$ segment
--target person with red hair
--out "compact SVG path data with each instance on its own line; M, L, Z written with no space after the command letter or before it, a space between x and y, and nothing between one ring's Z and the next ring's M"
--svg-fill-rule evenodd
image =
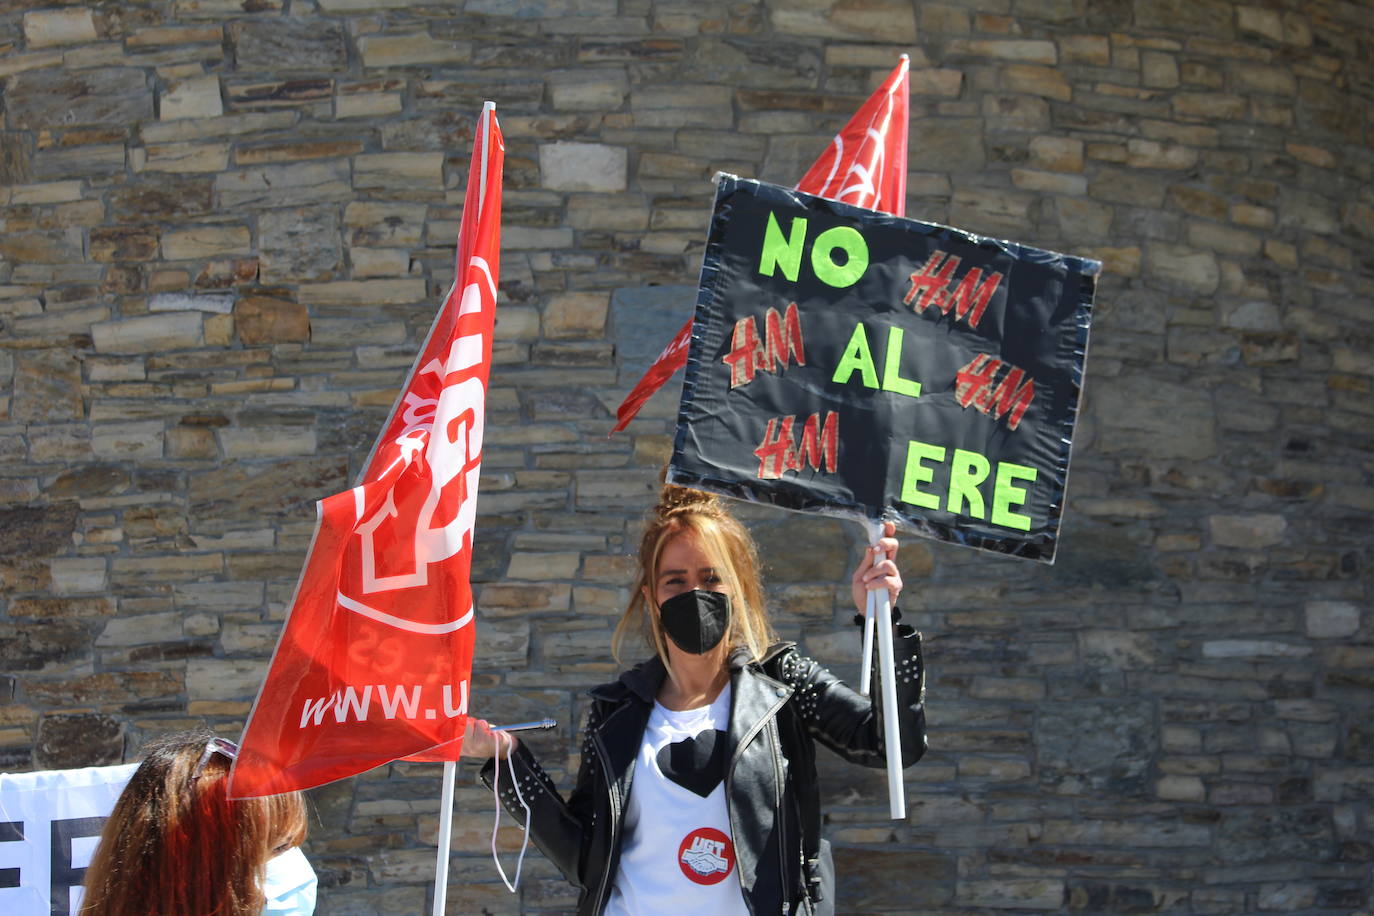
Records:
M227 797L228 774L238 749L231 741L206 735L179 735L156 740L147 747L147 755L126 786L107 821L87 872L80 916L258 916L262 914L309 914L314 910L315 876L299 847L306 837L306 810L300 793L234 800Z

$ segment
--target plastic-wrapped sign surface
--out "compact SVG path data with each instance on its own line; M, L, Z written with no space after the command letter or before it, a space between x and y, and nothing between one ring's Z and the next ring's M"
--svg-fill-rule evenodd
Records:
M760 182L720 175L701 279L669 480L752 501L849 518L892 519L924 536L1050 563L1054 560L1090 326L1092 299L1100 263L850 206Z

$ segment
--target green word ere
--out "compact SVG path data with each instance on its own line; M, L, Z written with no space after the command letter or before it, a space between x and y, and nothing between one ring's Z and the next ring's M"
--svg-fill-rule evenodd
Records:
M990 519L987 514L983 492L978 488L987 481L992 469L987 458L981 454L956 448L949 462L949 482L943 505L945 511L979 520L990 520L994 525L1029 532L1031 525L1031 517L1011 510L1025 505L1028 489L1017 485L1020 480L1032 485L1037 477L1037 469L1008 462L998 462L993 487ZM934 468L922 463L926 461L943 463L946 459L947 448L910 439L902 482L901 502L933 510L941 509L941 495L924 490L920 487L933 481Z

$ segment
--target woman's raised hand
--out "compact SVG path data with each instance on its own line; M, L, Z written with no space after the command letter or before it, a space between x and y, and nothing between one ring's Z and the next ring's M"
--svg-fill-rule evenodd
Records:
M888 590L891 600L895 604L902 589L903 583L895 559L899 546L895 536L895 523L884 521L883 534L876 546L869 546L851 578L851 589L855 606L860 614L866 613L868 591L884 588ZM884 555L882 560L875 563L875 556L880 553Z
M478 759L486 759L496 756L499 746L501 758L507 757L516 745L517 739L508 732L492 730L487 720L468 717L461 752L462 757Z

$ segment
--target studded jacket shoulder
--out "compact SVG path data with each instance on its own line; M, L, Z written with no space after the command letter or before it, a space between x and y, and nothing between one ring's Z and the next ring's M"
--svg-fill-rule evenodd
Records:
M740 882L748 906L754 914L829 914L834 910L834 875L828 845L820 837L820 795L814 757L817 742L857 765L885 767L883 711L877 697L862 697L791 643L781 643L753 662L740 650L731 658L732 710L728 734L727 802ZM583 733L576 782L566 801L523 741L501 770L499 786L502 803L522 824L529 804L532 840L579 891L578 914L599 916L607 902L618 867L625 807L633 783L634 765L652 705L665 674L662 662L653 658L590 692L591 703ZM920 635L898 623L894 627L898 714L904 765L915 763L925 751L924 680ZM495 774L495 761L489 761L480 774L489 787Z

